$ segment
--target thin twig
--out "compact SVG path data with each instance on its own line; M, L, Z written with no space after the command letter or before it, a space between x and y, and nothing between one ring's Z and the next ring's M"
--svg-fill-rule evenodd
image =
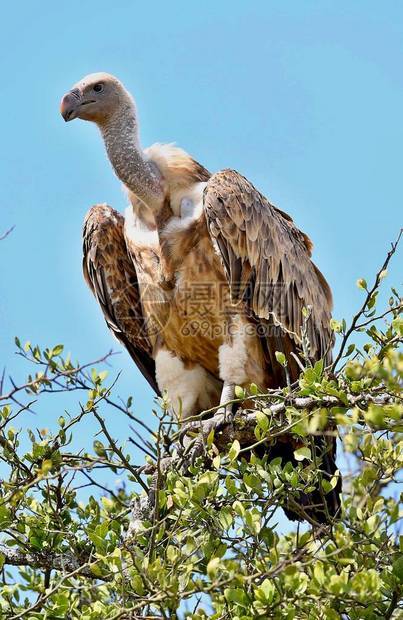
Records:
M0 236L0 241L3 240L14 230L15 226L14 224L12 227L7 230L6 231L3 235Z
M381 274L386 270L392 257L395 253L401 238L403 231L403 227L400 231L396 241L391 244L391 249L388 253L386 258L382 266L377 272L373 286L369 291L367 289L367 295L359 311L354 316L350 326L344 336L338 353L332 365L332 371L334 372L338 363L342 357L347 343L351 335L357 328L358 321L364 313L368 303L372 296L378 288L382 278Z

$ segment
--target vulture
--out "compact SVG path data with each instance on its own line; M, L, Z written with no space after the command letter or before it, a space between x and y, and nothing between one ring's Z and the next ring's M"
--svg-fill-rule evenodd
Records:
M123 215L105 204L94 205L85 217L83 233L83 269L85 279L102 309L108 327L123 345L157 394L167 392L173 409L181 420L217 406L217 415L230 416L236 386L248 387L252 382L262 390L288 385L279 351L287 360L288 381L294 382L299 378L304 309L309 309L305 332L312 361L322 359L327 363L331 361L332 334L330 326L332 297L328 283L311 259L312 244L308 236L298 229L291 217L271 204L245 177L230 168L212 174L183 150L171 144L155 144L144 150L140 144L138 118L134 99L116 77L106 73L95 73L82 78L61 99L61 114L66 122L77 118L94 122L100 130L110 162L127 193L130 204ZM301 504L316 521L323 522L340 511L338 486L325 496L319 490L301 495ZM335 437L330 433L315 438L320 466L325 477L330 478L335 474ZM284 461L293 461L294 446L285 441L276 450ZM301 518L287 506L286 513L292 519Z

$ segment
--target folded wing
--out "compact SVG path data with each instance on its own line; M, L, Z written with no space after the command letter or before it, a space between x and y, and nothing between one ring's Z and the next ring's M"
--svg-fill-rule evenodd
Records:
M136 364L155 392L160 394L155 377L155 363L151 356L151 347L146 333L135 267L127 253L123 231L124 219L121 214L106 205L96 205L90 209L85 219L83 233L83 271L85 279L102 309L106 323L119 342L125 347Z
M291 353L297 354L301 347L301 329L303 325L303 308L310 308L310 315L306 325L307 334L310 344L310 356L314 361L323 357L330 363L333 340L330 325L332 298L329 286L310 258L312 245L308 237L297 228L290 217L270 204L243 176L232 170L225 170L212 176L204 191L204 207L211 238L221 258L230 288L232 301L243 305L250 318L262 327L272 328L260 331L263 335L261 339L266 348L268 362L276 387L284 385L285 377L275 358L275 351L283 351L287 358L292 382L298 378L300 371ZM324 497L321 488L309 493L301 493L299 502L311 516L320 522L327 522L327 514L336 515L340 508L340 498L341 482L339 477L336 487ZM321 460L321 468L325 479L330 480L335 473L336 440L332 433L324 433L313 438L317 455ZM279 455L293 463L293 451L297 446L290 442L280 444L271 449L272 457ZM284 508L290 519L300 518L294 507L289 506ZM329 426L327 432L334 428Z
M246 309L254 319L265 325L281 326L281 337L276 336L276 330L266 330L269 335L266 342L271 361L275 350L283 351L289 359L290 369L298 376L299 370L289 353L301 349L301 329L303 325L303 308L310 308L311 315L307 322L307 334L310 344L310 355L314 360L326 356L329 360L332 341L330 326L332 298L329 286L310 258L312 245L308 237L297 228L290 217L270 204L268 200L254 188L252 184L237 172L230 170L224 170L212 176L205 189L204 204L209 230L214 243L221 256L231 292L232 301L236 303L243 300Z

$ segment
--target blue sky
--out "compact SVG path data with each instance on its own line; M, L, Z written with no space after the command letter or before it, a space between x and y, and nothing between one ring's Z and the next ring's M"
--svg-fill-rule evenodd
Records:
M58 112L60 96L83 75L97 70L115 73L133 93L138 104L143 145L158 141L176 142L212 171L229 166L241 171L275 204L292 215L299 226L311 236L315 245L314 258L334 289L335 318L350 317L362 296L354 284L358 277L370 277L382 260L390 241L396 237L402 210L403 4L399 2L262 1L166 2L140 3L134 0L43 2L4 3L0 28L1 98L0 233L15 224L15 231L0 244L0 362L17 379L24 372L14 353L14 335L45 346L62 342L81 362L99 358L111 347L119 348L106 329L100 312L83 281L81 271L81 226L85 212L95 202L105 202L123 211L125 198L110 168L95 126L77 121L66 126ZM123 370L117 389L123 397L133 393L136 413L149 420L153 395L125 352L114 359L114 371ZM33 425L52 425L60 412L61 400L44 405ZM126 420L117 418L113 430L123 438L128 432ZM397 284L402 274L396 259L389 279ZM94 426L88 421L88 441L91 445Z

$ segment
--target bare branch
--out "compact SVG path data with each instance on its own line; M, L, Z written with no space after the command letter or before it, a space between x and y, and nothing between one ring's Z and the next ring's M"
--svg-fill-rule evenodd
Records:
M400 231L396 241L391 244L391 249L388 253L382 266L377 272L374 283L371 289L367 291L366 297L359 311L354 316L350 326L344 335L338 354L335 359L332 366L332 371L334 372L338 363L342 357L347 343L352 333L357 329L358 325L357 325L360 318L364 313L368 303L372 296L378 288L382 278L382 274L387 268L392 257L395 253L403 233L403 227Z
M0 241L3 240L14 230L15 226L14 224L13 226L0 236Z
M84 562L72 553L68 552L61 554L21 551L0 542L0 553L4 558L4 563L13 566L28 566L39 569L51 569L69 573L73 572L78 575L93 579L99 579L103 581L108 581L112 578L108 576L100 576L93 573L88 559Z

